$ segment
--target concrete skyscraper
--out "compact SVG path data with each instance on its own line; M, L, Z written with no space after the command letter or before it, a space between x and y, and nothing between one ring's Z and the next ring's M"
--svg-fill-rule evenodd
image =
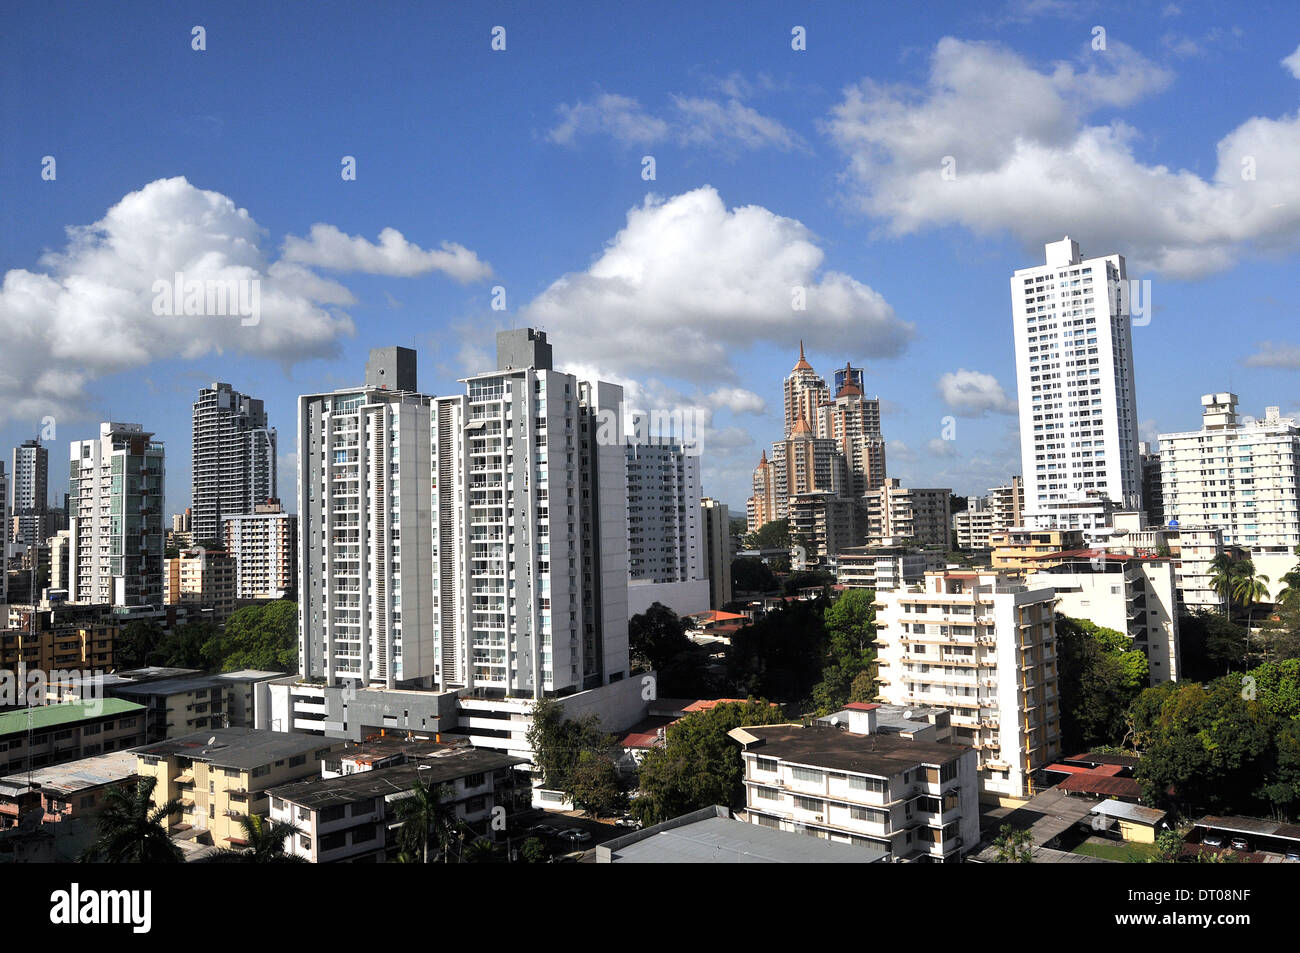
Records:
M1127 273L1124 258L1117 254L1083 260L1077 243L1068 238L1045 245L1045 264L1015 271L1011 281L1026 519L1031 525L1083 529L1108 526L1114 509L1141 509L1141 480Z
M10 510L12 517L11 541L19 544L45 546L47 537L54 532L48 504L48 451L36 438L24 442L14 449L12 457L12 504ZM7 519L5 526L8 534L10 525Z
M104 422L97 439L72 442L70 449L69 549L68 594L69 602L121 606L163 606L163 516L165 473L164 446L139 424Z
M196 543L220 541L227 518L253 513L256 506L278 496L276 470L277 434L269 425L263 402L233 390L230 384L217 382L201 390L193 407L192 506L192 533Z

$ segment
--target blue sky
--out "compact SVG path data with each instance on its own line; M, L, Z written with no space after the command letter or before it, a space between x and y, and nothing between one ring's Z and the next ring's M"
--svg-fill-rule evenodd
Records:
M92 436L105 418L143 423L169 445L168 510L189 504L190 407L199 386L218 379L264 399L281 434L282 496L291 501L295 395L357 382L369 347L415 344L424 391L457 392L456 378L489 367L494 332L513 323L546 327L561 366L625 382L641 407L691 406L706 415L704 490L739 507L761 449L780 435L781 383L805 338L810 362L827 376L847 360L867 368L867 390L882 397L891 476L976 494L1019 471L1008 281L1012 270L1041 262L1042 243L1070 234L1088 255L1126 254L1131 276L1151 278L1155 316L1134 332L1142 434L1197 427L1200 393L1232 387L1249 413L1300 410L1300 333L1295 320L1300 219L1300 13L1293 4L1089 3L1026 0L1001 4L868 5L864 4L566 4L564 15L527 4L29 4L11 14L0 44L4 147L0 152L0 447L9 448L55 417L53 485L58 487L68 441ZM189 276L254 276L263 282L258 325L227 316L155 316L151 283L178 270ZM356 180L340 177L342 156L356 157ZM806 289L807 310L791 310L792 287ZM947 415L956 418L956 440L939 440ZM505 51L491 49L493 27L505 26ZM193 26L204 27L206 50L191 49ZM792 50L793 27L805 27L806 50ZM505 288L506 311L490 307L496 286ZM643 179L643 156L654 156L655 180ZM42 178L44 156L55 157L55 179Z

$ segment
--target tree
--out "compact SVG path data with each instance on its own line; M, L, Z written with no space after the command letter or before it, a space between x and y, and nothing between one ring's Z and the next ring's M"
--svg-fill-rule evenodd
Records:
M812 699L819 715L826 715L838 710L850 701L868 701L875 696L874 679L876 655L874 641L876 634L875 627L874 592L861 589L848 589L824 611L824 622L828 638L827 657L820 682L812 688ZM867 682L859 682L865 675ZM856 693L867 697L853 697Z
M631 652L633 664L644 670L661 670L675 657L695 647L686 634L689 625L671 609L656 601L645 612L632 616L628 621L629 648Z
M113 658L115 667L119 669L130 669L142 667L150 664L149 659L153 657L163 637L162 629L153 621L139 619L129 622L115 639L113 645Z
M451 800L454 792L446 785L435 787L418 778L410 794L396 803L396 814L400 824L398 843L408 858L420 858L422 863L429 864L431 847L440 852L445 863L457 836L457 832Z
M738 743L728 736L729 731L741 726L785 723L784 711L762 700L720 703L710 709L692 713L668 726L664 745L648 750L639 772L639 796L632 801L631 811L645 826L656 824L692 811L715 805L737 806L743 802L743 764Z
M217 856L210 858L210 862L227 863L308 863L307 859L287 850L287 844L299 830L291 823L272 824L270 820L260 815L248 815L240 818L240 825L244 834L245 846L240 849L222 849Z
M462 852L461 863L499 863L503 861L503 853L501 847L485 836L480 836L469 841Z
M822 677L827 651L827 636L822 615L822 600L791 602L769 613L752 625L739 629L732 637L726 663L727 678L739 695L772 697L784 702L802 704Z
M584 751L604 755L613 747L614 739L601 730L599 718L593 713L577 719L566 719L562 704L552 699L540 699L533 707L531 724L526 733L526 739L534 754L534 764L541 773L544 785L549 789L560 791L571 797L574 789L573 773Z
M172 799L155 808L152 799L157 783L157 777L142 777L134 787L116 787L109 791L97 821L99 838L84 858L110 863L178 863L184 859L181 850L170 838L165 825L166 818L181 811L180 799Z
M620 786L617 768L611 757L588 750L581 752L571 775L569 794L575 806L594 818L620 813L627 808L627 794Z
M829 572L818 570L801 570L793 572L784 580L782 588L785 595L796 595L800 590L815 587L820 588L825 592L826 587L834 585L836 581L835 576Z
M771 521L762 525L759 529L747 536L744 541L746 548L755 549L781 549L788 550L791 546L789 519Z
M993 841L996 854L996 863L1032 863L1032 840L1029 830L1016 830L1008 823L1000 827L999 836Z
M1115 630L1099 626L1088 620L1075 619L1057 614L1056 623L1061 720L1064 747L1073 750L1089 750L1100 745L1116 745L1122 741L1128 729L1127 713L1134 701L1146 686L1149 678L1149 663L1145 654L1134 646L1127 636Z
M1170 863L1177 862L1181 854L1184 844L1184 838L1177 830L1167 829L1158 834L1155 841L1156 853L1154 857L1148 858L1148 862L1157 863Z
M767 593L777 588L778 583L774 574L766 562L756 557L739 557L732 561L732 577L735 590L741 592Z
M543 840L536 837L529 837L524 841L519 850L519 856L524 862L532 864L545 862L549 856L549 852Z
M241 608L231 615L226 623L219 666L224 671L255 669L266 671L293 671L297 663L297 604L286 599L260 605Z

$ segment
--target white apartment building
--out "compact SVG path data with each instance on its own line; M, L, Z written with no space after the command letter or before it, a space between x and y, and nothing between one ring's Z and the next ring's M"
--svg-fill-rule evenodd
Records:
M163 514L165 478L164 446L138 423L101 423L99 438L70 443L69 555L68 596L69 602L120 606L163 606Z
M894 589L921 583L926 573L944 568L947 555L936 551L928 551L905 545L880 544L843 549L838 553L836 565L837 583L850 588L861 588L876 591Z
M1280 553L1293 560L1294 548L1300 544L1300 428L1294 418L1281 416L1277 407L1268 407L1262 420L1237 414L1238 395L1222 392L1202 396L1203 416L1201 430L1160 435L1160 473L1166 522L1222 530L1224 544L1251 550L1253 558L1258 554Z
M1204 611L1222 612L1224 599L1212 586L1212 562L1225 551L1222 529L1178 524L1143 528L1140 513L1117 513L1112 537L1103 544L1110 552L1123 552L1149 556L1168 554L1174 566L1176 596L1179 604L1188 612Z
M1048 569L1027 574L1025 582L1030 589L1051 588L1056 592L1056 611L1069 618L1083 619L1127 635L1136 647L1148 656L1150 685L1179 680L1180 675L1178 604L1174 564L1172 558L1152 558L1094 550L1083 550L1067 556Z
M494 698L538 698L598 687L623 678L628 670L628 586L627 459L622 414L622 387L586 382L552 368L551 349L542 331L522 329L498 333L498 369L466 379L468 395L435 400L432 449L436 522L432 560L439 587L432 628L437 643L435 678L440 689L461 688Z
M893 861L956 862L979 842L979 796L976 752L970 747L876 732L871 705L851 711L848 726L796 725L737 727L728 734L742 745L747 819L752 823L781 830L796 831L829 840L884 850Z
M1088 259L1081 258L1078 243L1067 238L1045 245L1045 264L1015 271L1011 281L1026 525L1089 529L1109 525L1106 502L1124 509L1140 509L1141 480L1127 275L1124 257L1118 254Z
M952 711L953 742L974 747L979 753L980 788L986 796L1021 799L1033 793L1033 774L1060 754L1060 727L1054 616L1054 589L1030 589L993 572L946 571L928 573L921 586L877 593L876 608L880 700L895 705L942 707Z
M656 600L683 615L711 608L707 557L703 537L699 456L678 443L642 431L641 425L634 424L634 435L629 435L627 449L628 617L644 612Z
M227 550L237 563L236 594L238 599L270 599L295 598L297 583L297 516L284 511L278 500L273 499L255 506L253 513L229 518L225 521L224 538Z
M982 506L970 505L967 510L954 513L952 519L953 541L957 549L962 550L990 549L989 537L995 526L994 512L987 504L987 497L971 501L972 505L979 502Z
M0 560L5 570L0 577L0 605L7 603L7 572L9 549L9 494L3 461L0 461L0 519Z
M235 391L229 383L216 382L201 390L193 407L192 495L191 526L194 541L200 544L221 540L226 518L252 513L256 505L277 497L277 432L269 424L263 401Z
M436 675L430 469L430 398L416 392L415 352L399 347L372 350L364 386L298 398L299 646L302 674L324 680L327 685L430 687Z

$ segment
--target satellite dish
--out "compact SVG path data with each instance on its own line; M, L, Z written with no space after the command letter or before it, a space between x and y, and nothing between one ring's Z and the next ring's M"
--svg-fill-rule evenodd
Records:
M215 744L217 740L215 736L213 736L208 739L207 745L211 746Z
M839 726L839 720L838 716L833 716L829 719L829 723L833 726Z

